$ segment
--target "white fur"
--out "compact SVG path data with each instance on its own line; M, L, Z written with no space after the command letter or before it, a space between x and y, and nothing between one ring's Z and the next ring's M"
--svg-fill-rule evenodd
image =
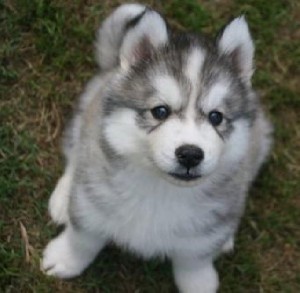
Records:
M171 172L175 168L178 163L175 154L175 150L179 147L187 144L194 145L200 148L204 151L204 159L198 168L202 175L209 175L216 167L217 163L222 152L223 145L222 141L213 128L208 122L196 126L194 119L188 118L184 120L174 118L166 122L150 136L151 151L153 155L153 159L159 167L167 172Z
M192 87L189 100L188 108L186 114L186 115L188 119L192 119L196 116L197 110L196 105L196 101L198 97L199 81L199 77L201 72L205 57L205 52L202 51L197 48L192 50L189 57L188 58L184 72L187 77L189 80Z
M119 52L121 44L119 39L122 39L124 32L124 27L126 23L144 11L145 6L138 4L127 4L119 7L104 21L97 34L96 51L96 56L99 66L104 70L108 70L119 64Z
M114 146L114 150L121 155L137 155L141 152L139 150L143 149L143 143L145 140L145 133L139 129L136 125L136 114L133 110L127 109L121 109L111 114L105 121L104 134L107 140L111 146Z
M101 248L105 245L105 241L100 236L90 235L86 233L81 233L68 226L66 230L48 244L43 254L42 268L46 273L47 275L51 275L63 278L68 278L76 276L82 273L82 272L93 260Z
M204 51L199 49L200 48L194 48L190 53L190 54L187 61L185 69L184 67L184 72L187 77L190 81L192 85L194 90L196 89L195 85L197 85L199 78L200 73L205 59L205 53Z
M99 186L101 194L101 202L104 208L99 210L99 206L89 202L85 196L80 197L78 215L85 220L86 230L91 233L99 230L109 239L113 239L116 243L133 251L147 258L159 255L172 255L172 251L196 254L210 250L210 243L220 237L220 233L213 233L204 238L198 234L199 230L203 229L212 221L209 215L212 211L223 204L201 194L201 190L209 187L212 183L208 180L203 182L202 189L195 185L188 188L181 187L171 182L167 181L162 177L158 179L156 172L146 168L140 168L136 165L131 165L123 170L118 170L112 182L116 193L120 190L120 194L115 194L107 184ZM230 231L230 227L224 226L224 231ZM110 217L107 215L115 215Z
M252 39L250 35L249 28L244 16L240 17L235 19L228 25L226 27L219 41L219 47L220 51L227 55L237 50L238 52L238 61L241 73L241 77L249 83L253 72L253 63L254 47Z
M240 121L234 125L235 129L235 131L233 132L225 146L225 150L226 156L221 157L224 164L229 164L229 162L237 162L241 160L247 153L249 149L249 144L250 136L249 127L246 121Z
M184 98L178 85L174 78L168 75L159 75L153 77L153 86L157 93L157 104L152 106L154 107L165 104L166 105L170 106L172 110L178 110L181 108Z
M217 81L211 88L205 97L201 100L200 101L201 105L200 106L204 111L204 112L208 113L213 110L220 110L220 107L225 97L228 92L228 83L223 80L221 81Z
M49 212L53 221L58 224L66 224L68 221L68 215L69 197L71 190L71 186L73 178L73 170L69 168L70 169L67 169L65 173L59 180L54 191L53 192L50 198L49 205Z
M161 46L167 42L168 36L167 29L164 21L158 13L154 11L147 11L142 20L131 30L126 34L120 50L120 57L121 67L126 70L140 58L140 53L144 54L138 50L150 50L157 47ZM139 48L143 42L147 42L144 44L147 46L152 46L149 48Z
M211 125L207 122L197 125L193 118L181 119L176 118L168 120L154 132L147 136L136 124L136 115L133 110L126 109L122 109L111 114L105 121L104 134L107 140L117 153L121 155L132 156L134 160L150 164L147 160L150 156L161 170L171 172L178 164L175 154L175 150L182 145L188 144L197 146L204 151L204 160L198 168L199 173L204 176L210 174L216 167L223 150L223 142ZM169 88L169 93L174 92L175 96L178 92L178 86L174 87L173 79L166 79L173 88ZM164 95L161 99L164 99Z
M222 248L222 250L224 253L228 253L233 251L234 247L234 237L230 237L225 243Z
M178 257L173 258L174 269L175 281L180 291L180 292L197 293L209 293L216 292L218 288L219 284L218 276L215 269L212 264L211 260L207 261L196 258Z

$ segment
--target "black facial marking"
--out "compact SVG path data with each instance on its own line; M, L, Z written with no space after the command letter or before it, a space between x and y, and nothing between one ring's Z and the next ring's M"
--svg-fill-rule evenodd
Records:
M184 173L169 173L169 175L170 175L176 179L184 181L191 181L201 178L201 175L195 175L188 172Z
M152 132L158 128L164 123L162 122L161 122L156 125L152 127L148 130L148 134Z

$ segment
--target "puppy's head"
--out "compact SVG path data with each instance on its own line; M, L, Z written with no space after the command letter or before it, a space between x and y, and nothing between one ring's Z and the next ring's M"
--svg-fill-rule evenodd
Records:
M251 89L252 62L254 48L245 19L241 17L234 20L226 27L214 42L206 39L190 35L169 36L164 20L155 12L147 11L125 36L120 52L120 65L104 99L104 138L115 154L133 162L154 168L175 182L200 182L201 178L209 175L225 166L230 166L238 163L242 157L246 155L249 136L249 126L254 119L255 97Z

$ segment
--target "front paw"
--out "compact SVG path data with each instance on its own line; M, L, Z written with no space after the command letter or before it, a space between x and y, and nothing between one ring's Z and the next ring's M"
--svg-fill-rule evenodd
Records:
M180 293L216 293L218 289L219 283L218 276L216 271L213 266L212 261L204 262L204 263L196 257L194 258L182 258L173 260L175 281Z
M71 278L80 275L85 268L87 264L84 257L81 258L78 254L76 256L75 252L64 233L62 234L50 242L45 249L43 255L41 266L42 271L48 275L55 276L61 278Z

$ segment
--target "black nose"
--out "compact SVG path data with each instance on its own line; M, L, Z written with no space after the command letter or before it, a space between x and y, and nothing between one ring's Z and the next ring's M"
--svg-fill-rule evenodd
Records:
M196 146L190 145L183 145L175 150L175 154L177 158L179 163L183 166L187 168L191 168L196 166L202 161L204 157L204 153L202 149Z

